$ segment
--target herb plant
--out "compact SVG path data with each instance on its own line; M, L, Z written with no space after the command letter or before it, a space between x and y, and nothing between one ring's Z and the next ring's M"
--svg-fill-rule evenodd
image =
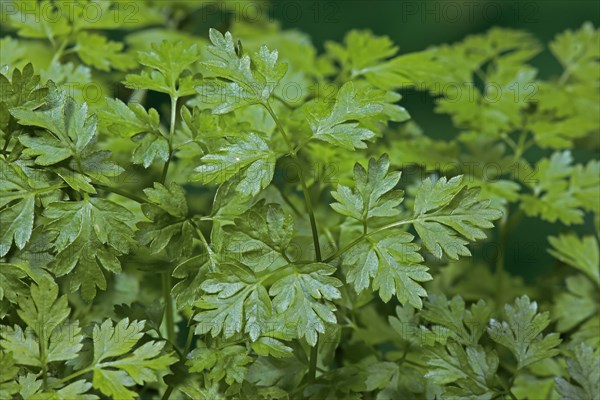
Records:
M186 18L204 7L202 2L14 1L2 8L0 140L0 398L5 399L542 399L600 399L599 249L600 211L599 111L600 33L590 23L560 34L545 48L530 33L499 28L450 44L402 55L390 38L358 30L349 32L342 43L328 42L320 54L302 32L281 30L277 23L233 18L226 31L211 29L196 35L183 28ZM559 233L548 236L546 249L556 262L548 275L528 283L506 271L508 239L528 220L544 220ZM448 130L456 133L451 140L436 139L411 119L399 94L420 92L435 98L435 112L447 117ZM548 49L563 68L561 76L548 76L530 65L531 58ZM481 256L482 250L494 249L492 260ZM90 6L99 11L97 19L89 16Z

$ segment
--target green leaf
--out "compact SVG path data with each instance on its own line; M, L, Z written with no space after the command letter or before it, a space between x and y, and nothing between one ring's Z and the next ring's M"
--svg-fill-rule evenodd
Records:
M133 214L123 207L109 200L98 198L93 198L80 201L51 203L44 211L44 216L50 220L46 225L46 229L57 234L53 244L57 256L49 268L58 276L69 275L71 292L81 288L81 294L84 299L90 300L96 296L96 287L106 290L106 280L100 267L116 273L121 271L121 266L117 256L128 253L134 233L128 224L132 222Z
M552 236L548 237L548 240L554 249L549 249L549 253L556 258L573 267L579 270L585 274L595 282L600 285L600 272L598 268L600 261L599 248L597 239L593 236L585 236L580 238L573 234L562 234L558 237Z
M44 0L38 3L33 3L26 1L20 1L13 4L12 12L3 10L3 14L2 18L12 27L18 30L19 36L29 38L39 38L43 39L48 38L52 43L56 37L65 35L69 33L71 28L67 16L70 15L54 7L52 2L48 0Z
M68 157L81 154L94 138L97 120L94 115L88 117L88 106L84 103L79 107L72 98L67 97L65 93L50 84L50 92L45 105L36 111L20 108L11 109L11 114L17 118L20 124L39 127L47 129L50 133L39 138L29 137L25 140L24 146L33 146L29 154L43 158L37 162L41 165L51 165ZM60 158L48 153L43 146L55 146L62 152ZM48 161L44 157L52 157ZM62 154L70 154L65 157Z
M3 263L0 269L0 301L5 298L12 303L18 303L20 297L25 297L29 296L29 286L26 284L25 279L28 275L28 268L13 264Z
M0 41L0 62L0 70L9 69L13 66L18 62L22 60L25 54L25 50L22 45L19 41L10 36L4 36Z
M47 392L38 393L28 399L29 400L71 400L75 398L79 400L97 400L98 396L91 394L85 394L92 388L92 384L84 380L78 380L58 390L54 391L50 394Z
M355 191L343 185L338 185L338 190L331 193L337 202L331 204L332 208L339 213L367 223L368 220L374 217L391 217L400 214L397 208L403 200L403 191L394 189L400 180L400 172L388 172L390 164L389 159L386 153L378 160L373 158L369 159L368 171L358 163L355 164L354 171Z
M76 358L82 346L81 342L83 338L77 322L70 323L66 320L71 311L68 305L66 296L58 297L58 286L46 275L30 288L31 296L22 298L17 313L28 327L24 330L18 325L12 327L3 327L0 334L2 338L0 346L12 350L16 364L38 367L46 367L50 362L70 360Z
M0 224L4 230L0 238L0 256L6 255L11 247L13 240L18 249L23 249L30 238L33 230L35 198L34 196L29 196L17 203L0 211Z
M251 56L247 54L238 54L238 49L230 32L226 32L225 36L215 29L210 29L209 34L212 45L208 46L207 58L199 64L208 71L206 76L214 79L207 79L200 85L196 86L196 90L204 101L214 105L212 112L218 114L226 113L238 108L254 104L267 104L273 92L287 71L287 64L278 62L278 52L269 50L266 46L262 46ZM225 79L225 83L218 79Z
M227 234L223 240L223 251L225 258L237 261L249 267L256 272L260 272L266 269L273 270L288 264L289 259L286 253L294 232L292 216L285 212L279 204L267 204L263 201L261 200L234 220L234 225L227 225L223 229Z
M3 367L2 375L0 375L0 396L5 398L9 398L13 395L18 392L18 383L16 382L16 378L19 373L19 367L15 365L13 356L11 352L5 352L4 350L0 350L0 363Z
M211 183L223 183L235 177L239 177L236 187L236 191L241 194L254 196L271 183L275 169L276 155L269 147L266 141L255 133L251 133L243 138L233 138L229 144L210 154L205 155L201 160L202 164L194 170L198 173L192 178L204 184Z
M93 178L106 184L110 175L118 176L123 170L115 164L107 160L110 155L109 151L95 151L97 117L93 114L88 117L88 108L86 102L80 106L71 98L51 84L47 101L44 106L34 111L23 108L17 108L11 109L11 114L23 125L40 127L47 129L34 136L23 135L18 138L25 147L24 153L35 158L36 165L45 166L51 166L70 158L69 168L59 167L57 173L73 189L90 193L95 193L95 189L89 184Z
M596 160L590 160L585 166L580 164L576 165L572 172L570 184L573 188L574 194L583 209L600 214L600 195L598 188L600 185L600 161Z
M443 253L452 259L457 259L461 256L470 256L470 252L466 246L469 242L487 238L482 229L493 228L492 221L501 217L502 213L498 210L490 207L489 201L478 200L479 190L475 188L467 188L461 175L447 180L444 176L434 183L430 178L425 179L418 188L415 198L414 207L414 226L427 249L433 253L436 257L441 258Z
M270 337L260 337L257 341L252 343L252 349L260 356L271 356L277 358L291 357L293 353L293 349L285 345L280 341L274 338Z
M164 40L160 43L151 43L151 51L143 51L138 53L138 61L148 68L139 74L131 74L127 75L124 83L126 87L134 89L148 89L169 94L173 97L180 97L193 94L194 79L191 75L189 67L197 61L200 56L196 45L192 45L187 47L181 42L172 42Z
M107 396L111 396L116 399L131 400L136 398L137 394L127 388L137 385L141 385L147 382L155 382L163 375L169 372L168 367L177 360L174 356L167 354L160 354L165 342L149 341L135 347L144 334L143 332L144 322L131 321L126 318L114 325L111 320L106 320L100 325L94 327L93 336L93 362L87 369L93 370L93 386Z
M156 160L164 161L168 160L169 148L167 137L160 125L160 118L158 112L151 107L147 112L141 104L131 103L127 105L120 100L107 98L106 101L106 107L101 109L99 113L99 122L102 130L111 135L116 135L131 138L137 144L133 152L132 161L137 164L142 164L146 169Z
M388 362L379 362L368 366L367 371L367 378L365 382L366 389L370 391L387 387L392 382L397 380L400 372L399 367L396 363Z
M167 138L157 135L147 134L134 137L134 141L138 141L139 143L133 151L132 158L133 163L143 165L146 169L154 162L157 160L164 161L168 160L169 156L169 148Z
M363 87L352 82L346 82L337 93L335 101L331 107L325 99L307 103L303 108L314 138L325 141L331 144L350 150L367 148L366 142L373 138L376 133L363 125L373 121L402 121L408 119L408 115L403 108L392 104L399 100L400 96L393 93L371 88Z
M340 63L344 68L350 72L352 78L360 76L364 76L368 81L376 86L386 89L388 85L386 81L389 75L383 67L384 61L398 52L398 47L396 47L390 38L386 36L375 36L372 32L364 30L351 30L344 38L344 47L334 42L326 42L325 47L328 53Z
M553 223L558 220L567 225L583 223L583 212L579 209L582 205L575 194L581 189L575 186L568 180L573 172L571 151L554 152L551 157L542 159L537 163L533 174L526 177L526 183L533 189L533 194L522 194L521 199L521 209L529 216L540 217L545 220ZM575 173L580 177L581 169ZM576 178L575 183L583 182Z
M105 98L106 106L100 110L98 115L100 126L108 133L124 137L130 137L144 133L151 133L157 135L162 135L160 128L160 117L157 111L153 107L146 111L143 106L137 103L132 103L126 104L119 99Z
M10 78L6 75L0 73L0 86L4 92L0 104L0 128L4 135L14 129L12 118L8 110L19 107L32 110L42 105L47 96L48 90L45 86L40 85L40 76L34 74L34 70L32 64L28 63L21 69L15 68ZM5 50L3 38L2 52ZM17 132L12 133L17 135Z
M404 232L395 232L385 237L377 239L369 237L367 241L362 242L352 248L343 259L343 264L348 266L346 277L347 281L352 284L358 293L369 287L371 279L373 290L378 290L382 300L387 303L394 294L402 304L408 303L417 308L423 307L421 297L425 297L428 292L418 283L428 281L432 279L427 267L420 265L423 260L422 256L418 253L419 245L411 242L414 238L411 234Z
M236 382L241 383L244 379L247 373L248 365L254 360L248 354L247 347L236 345L230 345L219 349L215 349L203 347L195 349L189 354L186 363L190 368L190 372L205 372L208 379L213 382L220 382L223 378L229 386Z
M553 318L557 320L556 330L560 332L566 332L597 314L599 307L596 297L597 290L597 286L584 276L580 274L573 276L566 277L566 291L558 294L554 297L555 302L552 310Z
M489 322L488 333L493 340L509 349L517 359L519 369L538 361L557 355L560 351L556 348L562 341L557 333L552 333L545 336L541 333L550 323L549 312L537 313L537 303L532 301L525 295L515 300L514 306L506 304L504 309L508 322L500 322L493 319Z
M269 331L269 323L273 310L273 306L267 290L251 271L240 265L225 264L218 267L220 271L209 274L208 278L202 283L201 288L206 294L194 305L204 311L197 314L194 319L198 322L196 326L196 334L202 334L210 332L213 338L223 333L225 338L231 337L235 334L241 332L248 333L252 341L256 341L260 335Z
M173 271L173 276L182 279L173 286L172 293L176 299L177 306L181 308L185 306L190 306L197 300L201 293L198 289L205 279L209 270L214 271L216 268L216 258L211 249L207 250L198 256L194 256L178 264Z
M481 337L486 330L486 326L491 315L491 308L481 299L467 310L463 299L459 296L454 296L450 301L443 295L430 294L424 309L421 313L421 318L437 325L431 328L435 331L442 327L448 330L451 338L461 344L475 346L479 343Z
M437 384L444 386L444 398L453 399L475 398L480 399L492 399L495 393L493 389L499 363L499 359L495 351L488 351L480 346L469 347L464 348L459 344L452 342L445 347L439 346L427 351L427 365L431 368L424 376Z
M341 293L337 288L343 284L335 278L330 276L335 272L335 268L327 264L319 263L315 263L294 267L292 272L276 281L269 290L269 294L273 297L273 306L292 327L299 338L304 337L310 346L315 346L318 334L325 332L325 323L335 324L337 320L334 313L335 307L328 301L341 298Z
M561 395L561 399L565 400L569 399L594 400L598 398L600 391L600 353L584 343L578 346L574 346L574 357L567 359L567 368L569 373L570 381L560 377L555 379L557 392Z
M550 43L550 48L552 52L563 66L565 73L577 79L587 80L591 77L598 79L598 72L600 52L600 30L594 28L592 23L586 21L579 30L575 31L568 30L556 36L555 40Z
M151 222L142 221L137 224L140 243L149 247L152 254L156 254L166 249L169 256L175 258L192 255L193 245L194 227L189 219L187 203L184 190L174 182L167 187L155 181L154 188L143 189L149 199L149 203L142 204L142 211Z
M420 324L420 312L410 305L396 306L396 316L388 316L388 322L391 327L403 342L411 345L420 346L424 345L432 346L438 343L446 344L447 339L455 333L440 325L436 325L430 330L425 326ZM381 330L374 325L372 329L376 331ZM430 294L430 298L434 295Z
M108 71L112 68L120 70L127 70L132 68L136 65L134 59L130 56L122 52L124 46L122 43L108 40L103 36L96 34L84 32L80 32L77 36L76 43L74 49L83 62L100 70L104 71Z

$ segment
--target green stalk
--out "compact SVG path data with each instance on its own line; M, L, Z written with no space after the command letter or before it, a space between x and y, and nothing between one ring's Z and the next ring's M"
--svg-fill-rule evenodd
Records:
M175 347L176 341L174 326L174 315L173 306L170 293L171 287L171 272L170 271L163 273L162 280L163 297L165 302L165 320L167 331L167 338Z
M94 365L92 365L85 368L75 372L71 374L66 377L61 379L53 384L52 387L60 386L65 384L73 379L85 374L94 370Z
M146 200L141 197L118 188L113 187L101 184L94 183L94 186L99 189L114 193L127 198L141 204L147 203L147 200Z
M503 291L504 289L504 266L505 252L507 231L506 226L506 218L504 218L500 221L499 228L499 241L498 252L496 262L496 279L497 283L496 292L496 303L498 309L501 309L503 303L504 295Z
M44 392L47 388L47 374L48 370L47 361L47 356L46 347L47 343L45 331L46 328L42 325L40 333L39 342L40 361L42 365L42 372L43 386Z
M165 320L167 332L167 337L171 343L176 344L176 340L174 326L174 314L172 301L170 291L171 293L171 271L163 273L162 280L163 299L165 304ZM171 111L170 126L168 140L169 153L168 158L164 165L161 178L161 182L164 186L167 176L173 153L173 139L175 130L176 114L176 110L178 97L171 95Z
M169 168L173 154L173 140L175 128L176 114L176 110L178 98L177 96L171 96L171 112L170 127L168 139L168 144L169 152L168 157L164 165L161 178L161 182L163 186L166 181L167 176Z
M309 384L313 383L315 381L317 368L318 354L318 347L319 345L318 338L315 346L311 348L311 350L309 360L309 366L307 382Z
M12 137L11 136L7 136L5 139L5 142L2 150L2 154L3 154L5 159L7 159L9 154L10 154L8 151L9 143Z

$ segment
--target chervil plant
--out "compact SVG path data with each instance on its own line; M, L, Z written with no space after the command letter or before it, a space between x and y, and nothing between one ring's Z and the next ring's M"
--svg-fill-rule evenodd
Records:
M2 9L0 128L0 398L5 399L466 399L600 399L600 282L598 234L600 230L599 89L600 32L587 22L579 30L560 33L547 47L563 69L558 77L534 69L529 60L546 49L529 33L497 28L457 43L401 55L390 38L351 30L342 43L328 42L320 55L302 32L281 30L277 24L233 18L227 32L208 28L198 37L182 27L204 2L14 1ZM537 283L507 273L507 242L528 219L546 221L547 250L557 265ZM452 140L436 139L411 119L399 95L418 91L435 98L435 112L445 116Z

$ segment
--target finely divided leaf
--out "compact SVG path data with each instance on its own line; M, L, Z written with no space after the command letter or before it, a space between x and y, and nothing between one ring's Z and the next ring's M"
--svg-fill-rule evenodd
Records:
M200 57L196 44L186 48L182 42L172 42L165 40L160 43L151 43L151 51L138 52L138 61L148 68L139 74L130 74L126 76L125 86L134 89L148 89L169 94L173 97L181 97L195 93L193 87L196 81L188 68L196 62Z
M150 201L142 205L142 210L144 214L151 222L142 221L137 224L140 243L149 247L152 254L156 254L166 249L170 257L175 258L191 255L193 248L193 236L194 228L188 216L188 208L184 189L173 182L167 187L155 181L154 188L143 189Z
M417 191L414 206L414 227L425 245L436 257L441 258L443 253L452 259L457 259L461 256L467 256L471 254L466 246L469 242L487 238L483 230L493 227L492 221L501 217L502 213L498 210L490 207L489 201L478 200L479 190L466 188L461 175L448 180L443 177L435 183L429 178L422 182Z
M140 164L147 168L156 160L167 161L169 153L169 147L167 138L160 125L160 118L158 112L151 107L147 112L141 104L131 103L127 105L120 100L107 98L106 101L106 107L101 109L99 113L99 122L104 131L111 135L117 135L131 138L134 142L138 143L133 152L133 163Z
M233 138L229 144L222 147L217 152L205 155L201 160L202 164L194 170L198 173L193 178L203 183L222 183L236 177L240 178L236 186L236 191L243 195L255 195L271 183L275 169L276 155L264 139L253 132L244 138Z
M57 174L73 189L90 193L96 193L94 187L90 184L93 179L103 183L109 182L109 176L119 176L123 169L107 159L111 156L109 151L99 151L95 148L97 119L95 114L89 115L87 104L78 105L73 98L67 96L64 91L58 89L52 82L46 103L40 108L34 111L24 108L14 108L10 110L11 114L23 125L46 128L42 131L37 131L34 136L22 135L18 138L25 148L24 153L36 159L35 163L41 166L54 166ZM67 167L55 165L65 160L69 160Z
M568 381L561 377L555 379L557 392L561 395L561 400L570 400L574 399L587 400L597 400L600 392L600 352L583 343L574 347L574 357L567 360L567 368L571 379Z
M278 61L278 51L271 51L264 45L251 56L243 53L234 42L232 35L228 31L224 35L214 29L210 29L209 33L212 44L208 48L207 60L200 62L201 66L207 70L206 78L201 85L196 86L196 90L199 94L202 101L212 104L212 112L218 114L226 113L241 107L254 104L260 104L267 105L273 92L287 71L287 64Z
M100 325L94 327L93 336L93 362L88 368L93 371L93 386L107 396L111 396L116 399L131 400L136 398L137 394L127 388L137 385L141 385L147 382L154 382L161 376L169 372L169 366L177 360L173 355L160 353L166 342L158 341L147 341L139 346L135 347L143 335L144 322L131 321L126 318L113 325L112 321L107 319Z
M287 265L289 261L286 252L293 235L293 219L291 215L285 212L279 204L266 204L262 200L234 220L234 224L223 227L226 234L223 240L223 254L225 258L237 261L249 267L257 273L267 269L272 270Z
M580 238L573 234L562 234L557 237L551 235L548 239L553 248L548 250L551 255L560 260L584 273L595 282L600 285L600 271L598 266L600 265L600 259L598 241L594 236L587 236Z
M493 340L509 349L517 359L519 369L538 361L557 355L560 351L556 348L562 341L557 333L552 333L545 336L541 333L550 323L549 312L537 313L537 302L531 302L526 295L516 299L514 305L505 305L505 312L508 322L500 322L493 319L489 322L488 333Z
M495 351L489 351L478 345L464 348L458 343L451 342L446 347L438 346L428 351L427 363L430 370L426 373L425 377L444 387L444 398L453 399L483 399L488 400L492 399L495 393L494 389L497 369L499 365L499 359Z
M227 384L241 383L244 379L248 369L248 365L254 360L248 355L248 350L245 346L235 345L229 345L222 348L211 348L201 347L193 350L188 356L186 363L190 368L190 372L197 372L201 373L205 372L208 379L213 382L218 382L224 379Z
M335 268L327 264L319 263L295 266L292 272L278 280L271 286L269 293L273 297L273 304L275 308L282 316L288 324L292 324L299 338L304 337L311 346L315 346L319 332L324 334L326 324L335 324L337 320L334 312L336 307L329 301L341 298L341 293L337 288L343 284L331 275L335 272Z
M431 280L431 275L427 272L428 268L422 265L423 257L418 253L419 245L412 242L414 237L410 234L405 232L394 232L383 238L370 238L353 247L343 258L343 264L348 266L346 277L347 281L352 284L358 293L369 287L372 278L373 290L378 290L382 300L387 303L394 294L402 304L408 303L417 308L423 307L421 297L425 297L427 293L420 283Z
M403 191L394 189L400 178L400 172L388 172L390 164L388 155L384 154L379 160L373 158L369 159L368 171L358 163L355 164L354 171L355 191L344 185L338 185L338 190L331 193L337 202L331 204L332 208L339 213L366 223L372 217L391 217L400 214L396 207L403 201Z
M456 296L449 300L444 295L430 294L427 302L425 302L425 307L421 313L422 318L438 326L447 329L451 338L462 345L469 345L474 346L478 344L481 337L485 331L491 313L491 309L482 299L467 309L464 301L460 296ZM431 330L438 331L434 326Z
M109 200L98 198L90 198L80 201L51 203L44 211L44 215L50 221L45 225L49 231L57 233L53 245L56 252L56 258L49 268L58 276L69 274L71 291L75 291L81 287L81 293L84 299L90 300L96 296L96 286L105 291L106 287L106 280L100 267L116 273L121 271L121 266L117 256L128 253L133 236L133 231L128 224L132 222L133 214L125 208Z
M220 272L210 274L208 279L202 283L201 288L206 294L194 305L203 310L194 317L197 322L196 329L196 334L202 334L210 332L213 337L223 333L225 338L230 337L236 333L243 332L248 333L253 341L257 340L260 335L267 332L267 324L273 311L273 307L267 290L251 271L240 265L225 264L220 266Z
M531 189L534 193L521 195L521 209L529 216L536 216L553 223L558 220L567 225L584 223L582 209L598 211L598 201L600 197L595 187L599 179L593 175L599 167L596 162L592 161L585 168L580 165L576 166L572 165L573 158L569 150L561 152L554 152L550 158L543 158L537 163L533 173L521 178Z
M320 99L307 103L303 108L314 138L325 141L331 144L350 150L367 148L366 142L375 137L371 122L401 121L408 119L408 115L403 108L393 104L399 100L400 96L393 93L362 86L348 81L338 90L334 104L331 107L326 99Z
M32 284L30 288L31 296L22 298L17 313L28 327L24 330L18 325L11 327L2 327L0 335L2 339L0 346L12 350L17 364L45 368L50 362L70 360L76 358L82 346L81 341L83 337L77 322L72 323L67 321L70 311L66 296L58 297L58 287L49 276L44 276L38 279L38 284Z

